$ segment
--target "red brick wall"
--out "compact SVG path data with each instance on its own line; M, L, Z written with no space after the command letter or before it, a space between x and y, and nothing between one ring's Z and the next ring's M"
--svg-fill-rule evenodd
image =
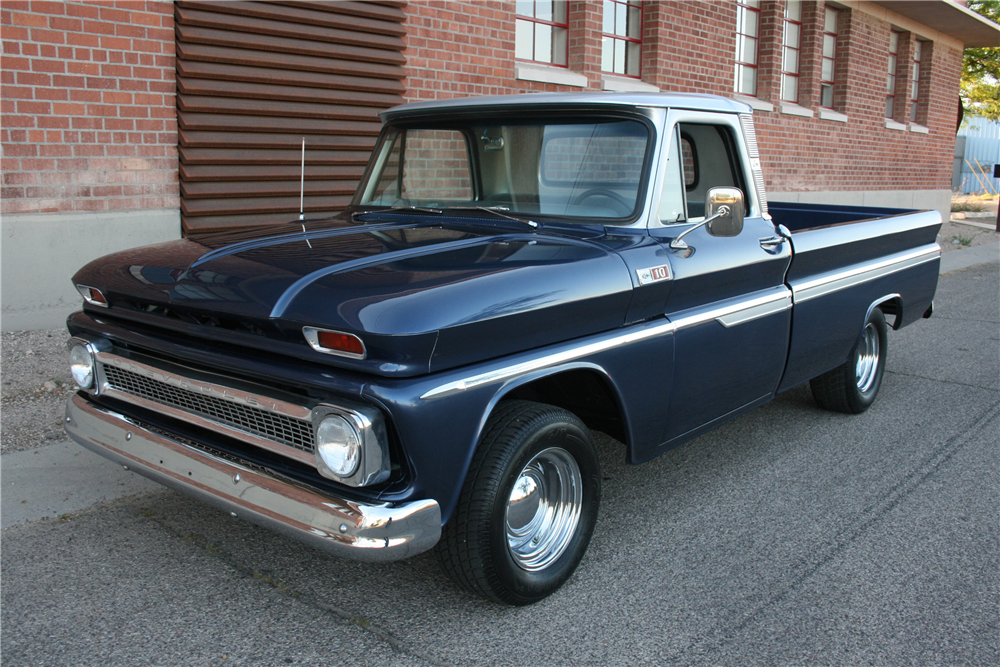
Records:
M126 210L179 207L173 13L171 2L107 1L55 2L4 0L0 10L3 49L0 94L2 101L2 214Z
M475 95L494 95L516 92L514 81L514 7L512 3L458 2L446 0L431 2L410 2L406 7L407 99L411 101Z
M774 112L754 112L768 189L775 191L941 190L950 188L961 52L940 43L925 47L922 78L923 115L930 134L888 130L884 125L885 85L889 24L856 10L841 9L834 108L848 117L848 123L819 119L819 63L824 2L805 2L800 102L817 112L813 119L780 113L779 102L783 2L763 2L758 98L776 105ZM407 6L408 100L540 91L579 91L583 89L514 79L514 3L412 0ZM703 92L733 96L736 8L733 2L659 2L647 2L644 15L642 80L668 92ZM587 76L589 89L600 88L600 4L574 1L569 3L569 70ZM899 105L904 119L908 105L909 40L900 40L901 75L897 80Z
M734 2L657 2L646 5L643 20L643 56L642 79L667 91L699 92L731 96L733 89L733 71L736 40L735 33L737 10Z
M125 210L178 207L173 4L137 0L57 2L5 0L0 8L2 35L2 213ZM857 10L843 9L838 54L837 110L850 117L847 123L782 114L777 110L780 61L774 44L761 46L760 98L776 105L775 112L755 112L768 188L781 191L945 189L949 188L961 53L941 43L924 46L921 119L931 134L895 131L884 128L884 85L889 25ZM515 79L514 40L515 3L495 1L412 0L407 6L407 100L539 91L578 91L582 88ZM733 2L650 2L645 7L642 80L666 91L690 91L732 95L736 11ZM586 76L588 89L600 88L600 4L576 0L569 3L569 71ZM906 32L900 44L899 117L905 119L911 36ZM764 2L762 40L781 40L777 23L783 2ZM817 66L804 63L800 102L816 110ZM805 15L821 19L823 2L809 2Z
M603 12L601 3L586 0L570 2L567 8L569 32L568 47L568 66L571 71L582 73L588 77L590 89L598 89L600 85L602 52L602 40L601 42Z
M848 116L848 123L774 113L754 113L768 188L775 191L904 190L949 189L951 184L952 158L956 128L961 52L942 44L924 47L921 100L918 116L931 131L927 134L886 129L884 116L889 24L856 10L843 9L841 20L849 22L848 39L841 38L837 56L839 73L846 73L846 97L837 109ZM909 74L909 40L900 39L900 59L906 62L899 69L907 75L897 77L897 107L896 120L903 121L909 118L909 83L903 83ZM778 106L776 92L774 98L766 100Z
M451 0L414 0L407 4L406 36L407 76L405 97L409 101L452 98L462 96L511 94L521 92L556 92L579 91L581 88L515 79L515 3L478 0L467 2ZM568 59L571 70L590 74L590 88L599 88L601 14L593 1L575 1L568 4L568 20L570 27ZM597 42L588 45L587 37Z

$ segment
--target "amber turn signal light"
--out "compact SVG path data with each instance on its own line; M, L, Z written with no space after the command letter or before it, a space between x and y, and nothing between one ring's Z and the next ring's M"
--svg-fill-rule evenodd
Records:
M337 331L325 330L309 327L303 327L303 334L310 346L318 352L357 359L364 359L366 355L366 349L362 340L356 335Z
M75 286L87 304L88 303L97 306L107 308L109 304L106 298L101 291L96 288L79 284Z

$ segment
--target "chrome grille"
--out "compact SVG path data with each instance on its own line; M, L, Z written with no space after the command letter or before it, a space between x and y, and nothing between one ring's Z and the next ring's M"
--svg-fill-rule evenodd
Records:
M220 399L177 387L112 365L104 365L103 370L109 386L113 389L198 415L229 427L309 453L314 452L314 442L311 422L280 415L258 408Z

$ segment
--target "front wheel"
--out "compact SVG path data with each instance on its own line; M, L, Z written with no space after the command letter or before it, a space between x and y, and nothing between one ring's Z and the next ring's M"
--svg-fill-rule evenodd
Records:
M887 327L883 312L877 308L872 311L866 323L860 340L846 363L811 380L810 385L815 400L823 408L835 411L856 414L864 412L874 401L880 388L885 368L888 349L887 340Z
M471 591L498 602L524 606L540 600L557 590L575 570L589 544L596 520L600 496L599 461L588 430L574 414L552 406L525 401L501 402L487 423L453 517L444 528L437 552L443 565L456 582Z

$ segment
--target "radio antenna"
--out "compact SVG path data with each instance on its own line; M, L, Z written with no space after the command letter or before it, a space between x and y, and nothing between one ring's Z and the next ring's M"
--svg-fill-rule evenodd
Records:
M300 212L299 221L304 220L304 174L305 152L305 139L303 136L302 143L301 168L300 191Z
M303 233L308 246L312 250L312 246L310 241L306 235L306 229L303 220L304 222L304 175L305 149L305 139L303 136L302 143L301 172L300 185L300 211L299 220L301 224Z

